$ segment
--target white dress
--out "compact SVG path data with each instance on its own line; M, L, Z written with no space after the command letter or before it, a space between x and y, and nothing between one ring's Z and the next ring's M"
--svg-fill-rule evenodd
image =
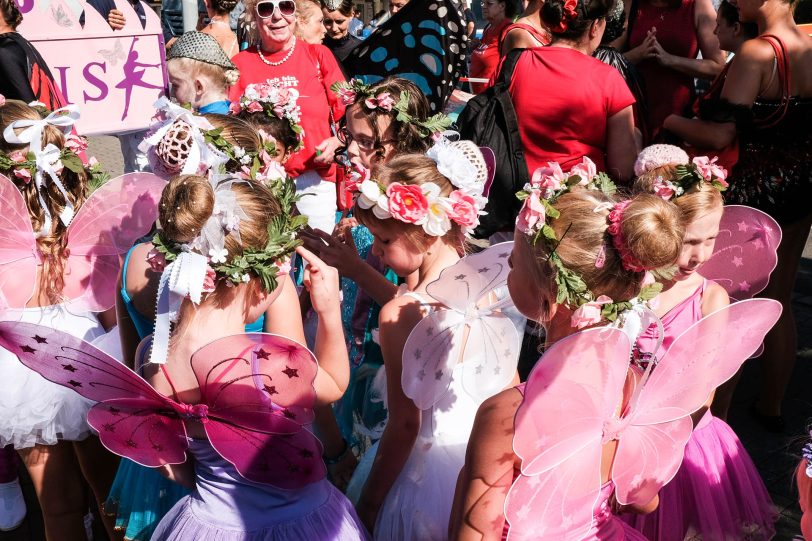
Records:
M3 384L3 390L0 394L0 446L11 444L18 449L31 447L37 444L55 445L58 440L82 440L90 434L91 430L86 421L87 411L93 403L73 391L46 380L20 363L16 356L0 347L0 380ZM88 341L103 335L104 330L94 313L69 313L62 304L54 306L8 310L2 314L3 321L19 321L33 323L57 329Z
M466 450L476 413L481 401L477 400L464 390L462 384L462 363L454 368L448 390L433 407L422 411L420 431L406 464L384 500L375 525L373 538L377 541L442 541L448 538L448 524L454 497L458 475L464 463ZM359 496L370 470L378 447L377 442L364 456L354 474L347 491L350 498ZM407 293L419 300L424 301L413 293Z

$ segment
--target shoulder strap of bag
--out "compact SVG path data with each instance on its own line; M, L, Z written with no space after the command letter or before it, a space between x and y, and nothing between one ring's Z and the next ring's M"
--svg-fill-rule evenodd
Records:
M506 56L496 82L494 92L494 96L500 101L504 114L505 125L513 152L512 158L515 163L518 176L515 180L514 185L520 187L529 182L529 178L517 117L510 93L508 91L513 73L518 62L525 49L512 49Z
M782 120L785 116L789 107L791 92L791 77L788 54L787 54L783 43L777 36L770 34L765 34L759 37L770 44L774 51L777 67L780 88L781 90L781 106L772 114L759 123L761 128L766 128L774 126Z

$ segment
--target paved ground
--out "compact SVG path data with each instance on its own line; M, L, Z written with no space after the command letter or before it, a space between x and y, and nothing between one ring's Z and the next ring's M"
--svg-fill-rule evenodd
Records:
M799 451L808 435L807 424L812 417L812 237L808 242L795 288L794 305L799 335L798 359L792 384L787 395L785 407L787 426L786 434L782 436L771 434L763 430L748 416L747 411L756 395L760 368L759 361L751 361L745 366L744 373L735 395L731 413L730 424L738 434L759 469L770 492L780 516L777 526L776 541L789 541L800 534L799 522L800 516L792 474L800 456ZM0 541L39 541L44 539L39 511L29 482L25 482L25 488L30 506L29 517L21 527L12 532L0 532ZM107 165L114 176L121 173L123 166L116 138L109 137L93 137L90 145L91 151L103 164ZM104 533L95 527L95 537L97 541L104 539Z

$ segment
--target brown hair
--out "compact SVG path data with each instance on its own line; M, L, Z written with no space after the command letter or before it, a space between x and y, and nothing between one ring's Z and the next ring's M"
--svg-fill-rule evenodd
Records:
M674 198L670 201L681 211L683 228L687 226L697 219L723 206L724 202L720 191L709 183L704 181L699 181L686 190L684 194ZM640 175L635 181L633 188L636 193L653 193L655 183L659 180L674 180L676 173L676 164L666 164Z
M353 17L354 7L352 0L343 0L339 6L334 10L327 7L326 3L322 0L320 3L321 8L329 12L333 11L337 11L346 17Z
M378 117L389 116L394 127L395 153L399 154L425 152L431 145L431 134L425 134L414 124L397 120L397 111L386 112L377 107L371 110L364 106L365 95L358 95L354 103L348 107L356 107L361 111L371 127L374 135L375 152L378 159L383 159L385 152L377 122ZM401 77L390 76L370 86L370 93L374 96L387 91L397 104L403 92L408 92L409 101L406 112L415 120L424 121L430 116L430 108L427 98L413 82ZM346 152L346 147L337 149L336 154Z
M179 175L171 179L163 191L159 205L160 236L165 242L182 244L191 242L200 232L212 214L215 201L214 189L206 177L195 175ZM278 201L267 187L257 182L240 180L233 182L230 189L234 192L241 209L247 216L239 221L239 240L233 235L225 236L225 247L228 253L228 260L240 255L247 249L262 250L268 243L268 224L282 212ZM217 292L222 289L218 285Z
M44 294L48 302L54 304L61 302L64 285L64 266L66 242L66 228L58 218L67 203L61 192L46 174L44 178L45 185L43 199L51 216L51 229L37 239L37 245L43 257L39 286L40 295ZM45 212L40 203L38 191L34 182L25 182L11 174L10 179L20 191L28 209L33 229L38 232L45 224ZM87 172L76 173L64 166L58 176L69 195L70 202L77 211L89 195ZM39 120L43 117L34 109L21 101L8 99L0 109L0 134L4 131L8 125L17 120ZM61 131L49 124L43 128L41 145L42 149L50 143L61 149L65 146L65 138ZM28 145L15 145L7 143L4 138L0 137L0 151L5 153L25 149Z
M238 3L238 0L208 0L207 4L215 14L228 14L235 8Z
M616 203L615 199L595 190L576 189L561 196L554 205L561 215L549 223L560 241L555 250L565 267L578 274L595 296L606 295L615 301L628 300L637 296L641 290L644 273L627 270L623 267L620 255L613 245L611 235L607 232L609 210L595 212L596 207L604 203ZM655 195L643 194L634 197L626 208L621 219L621 230L630 254L646 268L656 268L671 265L677 260L681 251L684 230L677 209ZM549 259L550 254L546 243L538 242L533 248L537 263L536 272L538 277L546 276L551 289L549 298L555 299L555 282L548 279L555 274ZM595 266L600 252L606 257L602 267Z
M431 182L440 187L440 195L447 197L455 188L448 179L437 170L436 162L422 154L406 154L394 158L387 163L375 166L372 171L372 178L385 187L395 182L407 185L420 185ZM418 247L423 246L427 240L427 235L421 226L409 224L393 219L386 219L382 220L374 215L372 209L363 209L357 203L353 210L353 214L361 224L367 226L375 224L381 227L396 228L398 233L404 235L410 243ZM452 221L451 228L443 239L455 246L460 247L464 244L464 235L460 226Z
M23 17L15 1L16 0L0 0L0 14L5 22L15 30L23 22Z
M241 147L247 152L259 152L262 147L262 142L257 132L252 126L242 119L232 116L214 113L208 113L203 115L216 129L221 129L221 136L232 145ZM228 173L235 173L241 169L242 165L233 159L226 164L225 168Z

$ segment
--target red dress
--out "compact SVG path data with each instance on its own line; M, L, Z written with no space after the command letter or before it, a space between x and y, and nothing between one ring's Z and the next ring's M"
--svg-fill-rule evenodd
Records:
M730 172L738 160L739 154L738 139L733 139L735 140L721 150L711 150L690 146L686 147L686 151L691 157L700 156L718 157L718 163L724 167ZM710 85L708 91L698 97L693 104L692 109L694 115L701 118L700 111L702 102L711 102L720 99L730 64L728 63Z
M516 112L529 173L551 161L558 161L566 172L586 155L595 163L599 171L606 171L605 160L608 118L636 102L618 70L578 51L562 47L550 46L527 49L520 57L511 80L510 92Z
M334 83L345 79L332 52L323 45L310 45L298 39L291 57L279 66L271 66L262 62L255 47L251 47L235 55L232 60L241 73L239 79L229 92L229 101L238 101L247 86L252 83L277 82L283 86L296 88L299 92L298 104L301 109L301 123L304 133L303 148L292 155L284 166L290 177L296 178L304 172L311 170L318 172L322 179L332 182L336 181L336 168L334 164L327 166L318 166L312 161L316 158L315 146L331 136L331 120L337 122L344 113L344 107L332 91L327 90ZM264 54L266 60L279 63L288 53L288 49L274 54Z
M695 0L682 0L681 5L675 9L664 7L655 7L644 1L639 2L636 16L629 40L629 50L639 46L645 39L648 31L653 27L657 29L656 38L666 52L683 58L696 58L699 50L694 19ZM661 65L654 57L636 64L645 81L647 99L648 127L653 137L657 136L666 117L671 114L683 115L694 98L694 78Z
M490 25L485 29L480 45L472 52L470 64L470 77L475 78L480 78L491 79L495 73L500 59L500 53L499 49L500 39L503 30L510 25L511 20L506 18L496 26ZM476 94L480 93L490 86L488 83L475 83L471 83L472 92Z

